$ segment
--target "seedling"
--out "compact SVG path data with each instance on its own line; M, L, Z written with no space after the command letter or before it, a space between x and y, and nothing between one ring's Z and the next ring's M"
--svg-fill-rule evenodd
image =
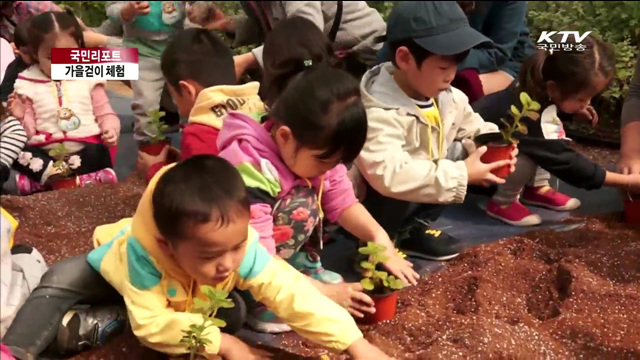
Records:
M215 317L219 309L224 308L232 308L235 306L232 300L228 299L229 294L226 290L215 289L209 286L204 285L200 287L201 292L207 297L207 301L199 298L194 298L194 306L191 312L202 315L202 324L193 324L189 326L189 330L183 330L184 335L180 342L181 344L185 345L190 352L190 360L199 358L208 359L203 352L204 348L212 342L202 336L209 328L214 327L222 328L226 326L226 322Z
M524 92L520 92L520 100L523 106L522 110L520 110L514 105L511 106L510 113L513 118L513 123L510 123L504 119L500 120L507 126L501 131L504 141L508 144L518 144L518 140L513 136L516 131L523 134L527 134L528 130L525 124L521 123L522 117L527 117L534 121L538 120L540 116L537 111L541 108L540 104L532 100L528 94Z
M146 133L150 136L150 143L157 143L166 140L164 133L169 127L164 122L160 120L166 113L158 110L154 110L147 113L150 119L147 125L147 129Z
M77 169L81 164L81 158L77 155L71 155L67 148L61 143L56 146L56 147L49 151L49 156L53 157L56 160L53 165L54 168L60 171L60 175L64 176L66 178L70 177L74 172L73 170Z
M370 242L365 246L358 249L359 253L369 256L367 260L361 262L360 265L363 270L363 274L364 278L361 280L361 284L364 289L368 291L384 293L402 289L404 287L404 283L400 280L384 271L377 270L378 265L385 262L389 259L385 254L387 248L383 245Z

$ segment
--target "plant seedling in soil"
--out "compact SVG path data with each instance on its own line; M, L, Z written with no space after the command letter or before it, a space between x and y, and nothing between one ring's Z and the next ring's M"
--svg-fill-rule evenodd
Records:
M79 168L81 159L78 155L70 156L70 153L66 147L61 143L56 146L56 147L49 151L48 155L52 157L56 160L52 166L59 171L59 174L65 178L71 177L74 173L73 169Z
M361 285L366 290L375 293L385 293L394 290L398 290L404 288L404 283L398 279L384 271L377 271L378 264L386 262L388 258L385 254L386 250L386 246L370 242L366 246L359 248L358 252L369 257L368 259L359 263L363 270L363 274L364 278L361 281Z
M166 115L166 113L158 110L154 110L147 113L150 119L148 124L146 133L150 136L150 143L155 144L168 139L164 133L169 127L163 121L159 120Z
M519 97L523 107L519 109L514 105L511 106L509 113L513 118L512 123L504 119L501 119L505 126L499 133L482 134L475 139L478 140L483 138L490 139L487 144L487 152L482 156L481 161L485 163L492 163L498 161L509 159L515 145L518 144L518 140L514 137L515 133L528 134L527 126L521 120L526 117L534 121L539 119L540 115L537 111L541 108L540 104L532 100L527 93L521 92ZM509 175L510 169L510 165L505 166L491 171L496 177L505 178ZM491 142L495 138L497 139Z
M202 335L211 327L216 327L221 328L226 326L226 322L215 317L219 309L224 308L233 308L235 305L232 300L228 299L229 292L222 290L213 288L209 286L204 285L200 287L202 293L206 296L207 300L203 300L199 298L194 298L194 306L191 312L202 315L202 324L191 324L188 330L183 330L184 335L180 342L185 345L190 352L190 360L199 358L208 359L202 352L205 346L209 345L211 342Z

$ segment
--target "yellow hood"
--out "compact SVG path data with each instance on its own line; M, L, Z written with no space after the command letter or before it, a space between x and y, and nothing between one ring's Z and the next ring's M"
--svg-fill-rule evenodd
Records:
M233 86L217 86L206 88L199 93L194 106L189 116L189 123L206 125L217 129L221 129L224 116L231 111L238 111L248 115L258 114L262 114L266 112L265 106L258 95L260 86L258 82L251 82L243 85Z

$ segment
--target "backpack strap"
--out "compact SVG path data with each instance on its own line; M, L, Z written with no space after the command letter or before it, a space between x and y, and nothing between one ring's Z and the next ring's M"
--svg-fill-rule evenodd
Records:
M328 35L329 40L333 43L336 39L339 28L341 23L343 12L343 1L337 1L337 8L333 24Z

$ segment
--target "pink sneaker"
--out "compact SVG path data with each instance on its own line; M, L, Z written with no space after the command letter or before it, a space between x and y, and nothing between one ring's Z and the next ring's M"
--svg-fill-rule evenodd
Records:
M518 201L516 201L509 205L502 205L490 200L486 206L486 211L489 216L514 226L533 226L541 224L542 221L539 215L534 214L527 208Z
M557 211L569 211L574 210L580 207L581 203L578 199L572 198L555 190L549 186L533 187L527 186L524 190L522 196L522 202L533 206L537 206Z
M16 178L16 182L19 194L19 195L24 196L30 195L35 193L44 191L45 189L43 186L27 177L26 175L22 174L18 174Z
M79 187L84 187L96 184L107 183L117 183L117 178L116 174L114 170L110 168L106 168L101 170L91 173L78 176L79 180Z

